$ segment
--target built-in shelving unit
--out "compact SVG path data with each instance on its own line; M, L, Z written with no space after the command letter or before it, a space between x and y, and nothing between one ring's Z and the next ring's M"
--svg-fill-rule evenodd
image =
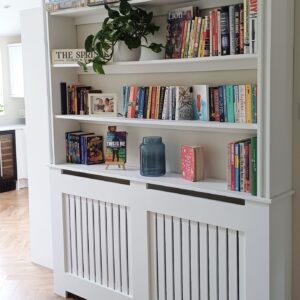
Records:
M53 221L55 241L58 246L55 253L55 290L62 295L68 291L87 299L97 298L124 300L130 297L134 300L148 300L169 299L169 293L176 291L182 300L199 299L220 300L225 294L228 299L251 300L255 299L272 300L289 300L289 282L274 274L289 273L290 241L291 182L292 82L293 55L291 37L280 33L292 32L292 0L285 1L277 0L268 1L258 0L257 54L180 59L151 59L147 52L143 52L142 61L128 62L115 62L104 66L105 75L98 76L89 65L86 73L76 64L52 64L49 58L52 127L53 160L50 166L53 200ZM206 84L213 87L228 84L257 84L257 124L131 119L120 117L105 117L94 115L61 115L61 109L59 85L62 81L70 84L78 82L107 93L116 93L121 113L122 86L168 86ZM125 170L114 168L106 169L104 165L79 165L66 163L65 146L65 132L79 130L104 135L104 144L108 125L115 125L128 132L127 162ZM55 12L47 15L49 50L83 48L85 38L96 31L105 14L104 7L86 7ZM249 138L257 135L257 196L229 190L227 182L228 158L228 143ZM154 178L141 176L139 170L139 147L143 136L160 135L166 145L167 175ZM137 0L131 2L153 11L162 29L156 37L161 41L165 39L166 15L171 8L187 6L193 4L205 9L240 3L244 0L206 0L189 2L177 0ZM205 181L191 182L181 179L180 156L181 145L204 145ZM118 267L127 268L122 277L128 279L125 286L118 282ZM124 262L115 252L126 248L128 252ZM85 270L91 270L90 274L81 273L81 266L86 266ZM224 196L227 201L212 201ZM99 232L107 239L99 241ZM118 248L120 238L125 248ZM91 260L85 261L86 251ZM168 284L174 285L167 292ZM122 224L122 215L127 221ZM83 251L83 262L79 254ZM100 270L101 262L105 268Z

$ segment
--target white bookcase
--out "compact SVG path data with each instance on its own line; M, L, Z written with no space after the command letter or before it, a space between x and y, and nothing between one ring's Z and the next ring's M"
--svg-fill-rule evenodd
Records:
M55 292L63 296L70 292L87 299L146 299L150 300L173 299L207 299L274 300L291 299L291 252L292 140L293 17L293 0L258 0L259 9L258 24L259 33L258 54L188 59L164 60L144 52L140 62L113 63L105 66L106 76L95 75L91 69L86 74L76 65L51 65L51 49L82 48L86 36L96 31L106 11L101 7L73 9L47 14L46 20L49 51L50 93L53 145L51 171L51 186L54 253L54 278ZM205 84L212 85L258 83L258 124L237 124L193 121L173 121L108 118L88 116L61 115L59 82L71 83L79 82L119 95L120 111L122 85L182 85ZM108 125L117 125L119 129L128 131L128 166L126 171L107 169L100 165L91 166L67 164L65 158L65 132L73 130L87 130L106 135ZM258 196L227 190L227 143L256 135L258 143ZM160 178L142 177L139 173L139 146L143 136L161 135L166 146L167 174ZM193 183L183 180L180 175L180 148L181 144L202 144L205 148L205 181ZM207 0L190 2L180 1L132 0L136 3L155 12L157 23L162 26L157 39L163 42L166 35L166 13L172 8L194 4L204 9L242 2L238 0Z

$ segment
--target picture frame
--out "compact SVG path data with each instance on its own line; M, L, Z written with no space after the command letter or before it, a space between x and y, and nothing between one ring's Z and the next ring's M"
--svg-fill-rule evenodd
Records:
M117 116L117 95L112 93L89 93L88 95L89 111L89 115L93 115L109 117Z

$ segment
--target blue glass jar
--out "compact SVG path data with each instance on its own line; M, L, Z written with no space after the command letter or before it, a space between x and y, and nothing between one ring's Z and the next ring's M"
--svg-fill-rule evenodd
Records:
M156 177L165 175L166 171L165 149L165 145L162 142L162 137L151 136L149 137L144 137L143 142L140 146L140 172L141 176Z

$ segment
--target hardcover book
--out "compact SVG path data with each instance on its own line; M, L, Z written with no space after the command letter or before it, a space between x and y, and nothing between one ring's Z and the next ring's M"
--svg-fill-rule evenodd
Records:
M123 131L119 132L115 131L111 131L107 133L106 148L106 162L117 162L126 163L126 151L127 143L126 138L128 133Z
M192 120L194 119L193 100L193 91L192 87L188 86L179 86L177 87L176 88L176 110L175 119L178 120Z
M202 121L209 121L209 86L207 85L194 85L193 88L193 97L196 109L197 115L197 119L201 120Z
M181 147L181 161L182 175L184 179L191 181L199 181L204 179L204 160L203 147L199 146L191 146L185 145Z
M103 145L103 137L98 135L87 135L89 136L84 136L82 137L83 141L82 143L83 147L82 152L82 163L89 165L95 164L99 164L104 162Z

